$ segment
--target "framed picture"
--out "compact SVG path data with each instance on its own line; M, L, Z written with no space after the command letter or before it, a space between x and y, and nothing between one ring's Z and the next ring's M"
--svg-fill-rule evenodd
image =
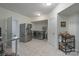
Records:
M61 27L66 27L66 21L61 21Z

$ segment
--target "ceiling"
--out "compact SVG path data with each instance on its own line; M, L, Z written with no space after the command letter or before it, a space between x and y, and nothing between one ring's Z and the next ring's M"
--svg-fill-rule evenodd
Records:
M79 3L76 3L74 4L68 8L59 13L60 15L69 16L76 14L79 14Z
M33 18L38 17L38 16L34 14L37 12L39 12L41 17L42 16L44 16L42 15L46 16L53 10L51 9L55 9L53 8L58 4L56 3L52 3L52 5L50 6L45 6L44 3L0 3L0 7L2 7L15 12L23 15L28 17Z

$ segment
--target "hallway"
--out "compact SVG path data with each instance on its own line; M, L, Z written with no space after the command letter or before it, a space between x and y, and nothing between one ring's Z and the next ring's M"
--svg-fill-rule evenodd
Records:
M59 50L54 48L54 47L49 44L47 40L43 40L33 39L32 41L25 43L20 43L20 48L18 49L19 55L24 56L58 56L61 55L59 56L64 55L64 53L60 51Z

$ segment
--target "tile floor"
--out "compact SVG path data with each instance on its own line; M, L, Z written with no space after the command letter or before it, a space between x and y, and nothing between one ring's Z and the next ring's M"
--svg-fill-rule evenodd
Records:
M24 43L20 42L19 46L18 53L20 56L65 56L65 54L61 51L50 45L47 40L43 40L33 39L32 41ZM77 54L72 52L72 53L68 55L74 55L75 56Z

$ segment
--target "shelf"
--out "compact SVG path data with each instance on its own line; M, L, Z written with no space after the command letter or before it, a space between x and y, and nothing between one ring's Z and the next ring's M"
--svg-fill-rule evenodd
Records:
M63 51L65 54L72 52L74 50L75 52L75 36L74 35L70 35L70 37L61 36L61 41L59 40L60 41L59 44L59 50Z

